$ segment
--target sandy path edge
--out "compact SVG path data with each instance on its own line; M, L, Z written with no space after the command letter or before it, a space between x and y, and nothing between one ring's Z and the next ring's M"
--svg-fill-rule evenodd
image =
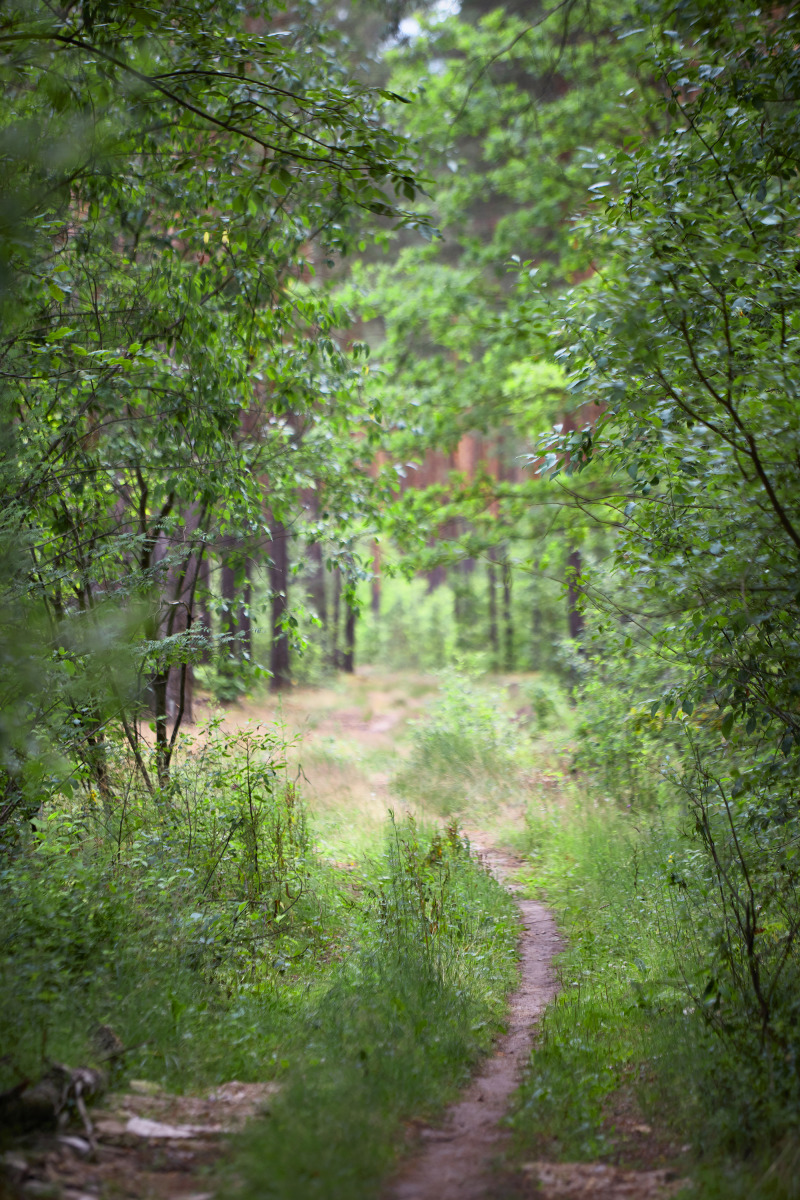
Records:
M425 1128L421 1134L423 1146L383 1188L383 1200L479 1200L487 1194L491 1185L491 1162L510 1135L499 1126L532 1048L536 1021L557 991L551 960L561 946L553 916L543 904L514 896L522 919L520 942L520 981L509 999L508 1027L459 1099L447 1109L441 1126ZM478 836L471 843L489 869L502 882L521 863L495 848L482 845Z

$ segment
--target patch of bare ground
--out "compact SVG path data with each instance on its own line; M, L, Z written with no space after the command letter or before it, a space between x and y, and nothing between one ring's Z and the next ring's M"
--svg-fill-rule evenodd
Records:
M129 1092L108 1095L102 1108L92 1110L91 1132L79 1125L50 1133L37 1132L19 1140L2 1158L6 1192L0 1179L0 1195L41 1200L97 1200L111 1196L118 1200L210 1200L214 1194L210 1181L212 1170L225 1153L227 1136L241 1129L248 1119L267 1110L277 1084L229 1082L202 1096L176 1096L144 1081L131 1083Z

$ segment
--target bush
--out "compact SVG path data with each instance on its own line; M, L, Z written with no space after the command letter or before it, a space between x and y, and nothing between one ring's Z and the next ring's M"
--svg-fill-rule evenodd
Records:
M446 813L463 808L469 799L495 792L516 777L521 765L519 733L509 715L499 708L499 695L452 671L443 677L440 695L422 720L414 725L410 757L395 776L394 787L400 794L425 800Z
M35 1075L46 1054L72 1062L84 1059L92 1024L110 1023L127 1045L140 1047L127 1066L186 1080L210 1069L202 1054L189 1063L187 1040L217 1033L221 1045L212 1062L224 1056L225 1026L214 1032L214 1022L240 994L274 989L277 964L307 954L321 943L326 881L312 854L304 806L284 770L285 747L280 732L251 730L229 736L213 725L192 740L185 739L168 787L149 795L121 753L113 762L110 792L101 800L92 788L78 789L72 796L54 795L40 811L34 832L0 873L0 1044L16 1047L0 1068L11 1084L21 1075ZM236 1039L242 1032L234 1020L228 1033Z

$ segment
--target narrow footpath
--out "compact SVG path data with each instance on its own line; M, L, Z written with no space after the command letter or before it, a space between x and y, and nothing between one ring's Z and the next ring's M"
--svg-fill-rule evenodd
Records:
M514 895L521 915L520 984L509 999L508 1028L458 1101L448 1108L441 1124L420 1130L420 1147L382 1191L382 1200L611 1200L669 1200L691 1184L669 1169L627 1170L602 1162L576 1163L535 1162L522 1164L522 1171L510 1172L501 1159L511 1137L501 1123L532 1049L539 1017L558 991L552 962L561 945L553 916L543 904ZM494 847L487 846L481 833L471 832L471 843L489 869L513 894L520 890L507 880L522 863Z
M385 1200L480 1200L491 1192L493 1162L510 1135L500 1125L532 1047L536 1022L557 991L552 961L561 944L552 915L542 904L532 900L516 898L522 920L520 944L520 982L509 1002L508 1029L458 1102L449 1107L442 1125L421 1130L422 1148L384 1190ZM483 847L479 838L473 838L473 846L494 875L507 886L508 875L520 864L497 849Z

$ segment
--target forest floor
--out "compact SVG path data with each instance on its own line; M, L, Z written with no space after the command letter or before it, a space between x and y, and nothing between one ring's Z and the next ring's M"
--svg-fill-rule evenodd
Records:
M509 835L523 819L527 797L518 797L477 814L462 813L463 826L474 849L514 895L521 915L520 984L510 997L507 1030L480 1065L463 1094L433 1123L422 1119L406 1123L408 1153L383 1190L384 1200L584 1200L666 1200L688 1184L674 1165L680 1158L680 1149L644 1121L629 1087L609 1098L607 1123L610 1151L594 1162L519 1161L505 1119L536 1040L536 1022L558 989L553 960L561 945L553 916L543 904L525 896L526 863L509 852ZM252 1118L267 1111L277 1084L230 1081L202 1095L176 1096L144 1081L132 1082L126 1092L111 1096L92 1114L94 1147L82 1134L44 1138L25 1155L6 1154L6 1169L27 1197L96 1200L98 1196L150 1200L208 1200L216 1194L214 1177L230 1136ZM230 729L279 721L295 744L291 755L313 818L318 852L345 869L381 835L388 809L399 805L391 790L392 774L407 752L408 735L437 690L437 679L419 674L390 674L368 669L327 687L298 689L279 698L261 697L227 709L223 723ZM429 825L442 821L431 807L402 801L401 807ZM201 697L195 713L199 728L213 706ZM513 703L517 681L499 680ZM553 786L545 765L538 786Z

